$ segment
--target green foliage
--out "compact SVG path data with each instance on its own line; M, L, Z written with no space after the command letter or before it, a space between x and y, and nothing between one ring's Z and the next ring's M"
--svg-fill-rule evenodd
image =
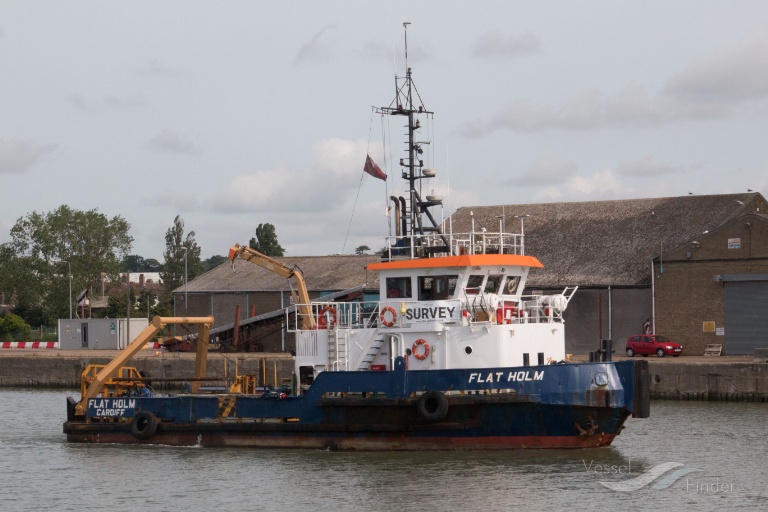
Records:
M121 261L130 250L133 239L128 233L130 226L121 216L109 218L95 210L79 211L64 205L48 213L33 212L18 220L11 230L12 241L0 247L0 291L17 294L17 310L25 320L35 325L55 323L56 318L69 318L70 284L73 296L85 289L102 284L102 274L116 280L121 269Z
M161 265L157 260L152 258L146 259L139 255L128 255L123 258L121 263L123 271L132 272L159 272Z
M134 290L130 289L130 300L127 296L127 293L115 295L110 295L107 300L107 306L105 310L105 316L109 318L125 318L127 314L127 300L129 300L135 305L131 312L131 317L136 317L133 312L135 309L136 296Z
M361 245L355 249L355 254L359 255L363 255L367 253L367 252L371 250L369 246L365 245Z
M203 261L204 273L228 261L227 257L219 255L215 255Z
M11 341L18 340L22 341L30 339L31 330L30 327L21 317L14 314L2 312L4 313L0 313L0 338L4 341Z
M285 250L278 242L275 227L269 223L264 224L259 224L255 231L256 237L250 239L249 246L259 252L267 256L278 257L284 256Z
M184 223L180 216L176 216L173 226L167 230L165 237L166 243L166 249L164 254L165 262L162 268L161 277L168 292L172 292L184 284L185 274L185 260L186 262L186 277L188 281L203 272L204 268L200 258L201 249L195 240L195 232L191 231L184 237Z
M132 287L130 290L130 299L127 295L127 293L112 295L108 297L105 316L111 318L125 318L127 314L127 300L130 300L131 305L130 318L146 318L150 319L156 315L160 314L157 310L159 306L158 297L155 292L147 289L137 291Z

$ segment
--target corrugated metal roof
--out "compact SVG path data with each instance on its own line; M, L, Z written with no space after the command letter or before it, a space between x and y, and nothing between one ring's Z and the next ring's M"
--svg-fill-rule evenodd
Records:
M529 215L525 219L525 252L543 263L544 269L532 269L528 282L528 287L593 286L634 286L650 284L650 260L662 251L670 251L699 237L704 231L712 231L737 217L750 213L767 213L768 205L760 193L750 193L603 201L547 203L514 205L476 206L460 208L452 216L453 233L469 233L471 224L470 210L474 217L476 231L498 232L499 216L504 214L506 232L520 232L520 219L514 216ZM365 270L368 264L380 261L377 255L352 256L338 255L277 258L288 266L299 265L311 292L347 289L363 285L367 289L378 289L378 272ZM189 292L285 291L290 289L287 280L250 263L238 261L233 272L230 264L224 264L187 283ZM183 286L174 292L184 291Z
M371 263L381 261L378 255L336 255L330 256L286 257L276 258L290 268L298 266L301 270L310 292L318 292L342 290L363 286L367 289L378 289L378 272L366 271L366 266ZM282 277L245 260L237 259L233 271L231 263L227 262L188 282L186 290L190 292L247 292L270 291L289 291L290 287L288 280ZM175 293L184 292L183 285L174 291Z
M544 269L531 270L527 286L552 287L571 285L590 286L636 286L650 283L650 260L662 251L670 251L698 237L705 231L711 231L737 217L748 213L765 212L768 207L764 198L758 193L732 194L604 201L468 207L457 210L452 219L454 233L469 232L471 225L470 211L473 212L476 232L484 227L490 232L498 232L499 216L504 214L506 232L520 232L520 219L514 216L531 215L525 219L525 252L535 256L543 263Z

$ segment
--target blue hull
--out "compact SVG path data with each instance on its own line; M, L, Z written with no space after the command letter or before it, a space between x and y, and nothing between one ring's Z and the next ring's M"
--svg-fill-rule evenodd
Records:
M609 445L630 415L647 417L649 392L647 361L572 364L488 369L407 371L399 359L393 372L322 372L304 396L279 398L248 395L183 395L163 397L97 398L90 401L85 419L74 417L74 402L70 398L68 420L63 426L70 442L152 443L178 445L281 447L353 450L428 450L592 447Z

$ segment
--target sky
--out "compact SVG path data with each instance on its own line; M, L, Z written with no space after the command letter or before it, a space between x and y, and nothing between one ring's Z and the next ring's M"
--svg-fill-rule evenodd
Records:
M387 197L407 190L397 163L403 155L402 118L377 116L372 107L388 106L395 96L395 76L405 75L403 22L408 22L408 64L424 106L435 113L418 136L432 142L424 151L425 166L438 169L428 192L445 196L444 218L460 206L582 201L768 191L768 1L677 1L385 1L82 1L0 0L0 243L9 242L12 225L32 212L48 213L63 205L127 219L134 242L131 253L162 261L165 234L178 214L201 248L203 258L225 254L233 243L247 243L260 223L272 223L287 256L350 254L361 244L379 250L388 232ZM391 178L384 183L361 172L368 152Z

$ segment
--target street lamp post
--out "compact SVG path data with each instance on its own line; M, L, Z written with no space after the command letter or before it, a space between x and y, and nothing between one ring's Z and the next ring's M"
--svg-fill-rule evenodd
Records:
M126 348L131 341L130 338L130 312L131 308L130 293L131 289L130 276L130 271L126 271L127 296L126 326Z
M71 267L70 262L63 260L52 260L53 263L67 263L68 267L69 287L69 319L72 320L72 278Z
M187 287L187 278L188 274L187 270L188 252L188 247L182 247L182 251L183 249L185 254L184 257L184 261L185 265L184 270L184 281L185 301L185 309L186 311L188 302Z

